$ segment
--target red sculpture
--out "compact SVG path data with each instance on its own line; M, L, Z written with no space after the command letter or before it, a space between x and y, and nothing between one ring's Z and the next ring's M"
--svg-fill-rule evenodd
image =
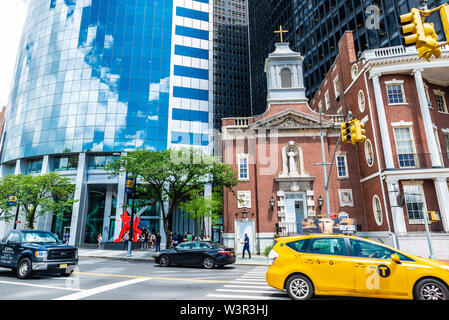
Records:
M123 226L120 233L118 238L113 241L115 242L121 242L122 239L125 233L130 231L130 221L131 217L127 214L129 213L125 211L122 215L119 216L121 217L123 224ZM133 237L132 241L137 243L138 239L137 235L141 235L142 234L142 230L138 228L139 223L140 221L138 216L137 215L134 219L133 224Z

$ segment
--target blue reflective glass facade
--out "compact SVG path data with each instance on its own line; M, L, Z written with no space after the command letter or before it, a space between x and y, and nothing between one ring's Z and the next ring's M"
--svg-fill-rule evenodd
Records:
M169 115L169 96L174 7L173 0L32 0L30 4L19 50L15 76L5 122L2 162L26 157L67 152L101 152L124 151L142 148L161 150L167 148ZM179 88L177 92L179 96L200 99L207 99L205 91ZM193 69L177 68L178 75L205 78L207 73ZM195 18L206 19L206 14L196 11L179 9L182 15ZM205 31L180 28L181 32L189 36L207 37ZM195 48L179 47L185 54L205 56L205 52ZM200 113L193 114L180 112L175 117L189 116L204 122L205 116Z

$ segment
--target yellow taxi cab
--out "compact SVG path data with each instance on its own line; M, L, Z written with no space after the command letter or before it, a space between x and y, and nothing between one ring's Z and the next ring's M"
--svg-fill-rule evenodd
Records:
M295 300L306 300L315 295L348 296L375 298L431 300L449 300L449 265L441 262L408 254L372 240L354 236L342 235L312 234L278 238L269 255L270 265L266 275L266 281L270 286L280 290L286 290L289 296Z

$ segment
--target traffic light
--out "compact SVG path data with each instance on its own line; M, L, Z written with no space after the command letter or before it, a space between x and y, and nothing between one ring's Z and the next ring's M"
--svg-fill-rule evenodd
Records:
M402 33L410 35L404 35L404 41L405 45L410 45L415 44L418 49L418 47L420 42L425 40L424 26L422 21L421 14L419 9L413 8L410 13L406 14L400 16L400 24L403 24L409 22L409 24L402 26Z
M438 213L437 213L434 211L428 211L429 217L429 221L432 222L436 222L440 221Z
M449 43L449 4L446 3L442 5L442 6L440 9L440 15L444 31L446 37L446 41L448 41Z
M418 47L418 54L420 58L424 58L429 61L431 56L435 56L437 58L441 57L442 52L438 44L438 37L435 31L434 23L424 23L423 26L424 27L425 39L423 43Z
M418 51L419 58L424 58L429 61L432 56L439 58L442 52L438 43L438 37L435 31L434 23L426 23L425 19L430 15L432 11L426 10L422 11L413 7L410 13L406 14L400 16L400 24L408 23L402 27L402 34L404 34L404 45L414 45ZM441 11L441 15L447 17L449 12L449 6L442 6ZM449 19L446 24L448 33L445 34L449 36Z
M341 128L342 142L345 143L350 143L351 137L351 128L352 122L346 122L341 124Z
M359 121L360 120L355 120L354 122L356 137L356 143L363 142L368 138L363 134L365 133L364 124Z

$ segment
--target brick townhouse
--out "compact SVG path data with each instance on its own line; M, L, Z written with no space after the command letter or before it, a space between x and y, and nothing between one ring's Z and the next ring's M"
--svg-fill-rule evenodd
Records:
M224 197L224 240L239 251L241 234L250 233L254 251L262 252L272 241L275 235L293 227L300 231L297 223L301 219L325 214L327 199L332 213L346 213L357 222L357 234L387 243L416 254L428 257L429 251L424 225L424 214L432 210L437 213L438 221L430 223L433 253L436 257L449 255L449 195L448 188L449 168L449 116L447 102L449 79L449 48L443 48L441 59L429 61L419 59L414 48L392 47L356 53L352 33L346 31L339 43L339 54L318 91L310 102L305 96L301 55L291 51L286 43L280 43L266 61L268 91L266 112L255 117L223 119L222 149L224 162L231 164L238 171L240 184L234 189L236 196L227 191ZM347 118L349 112L364 123L367 139L364 143L355 145L338 143L340 136L339 124ZM323 163L321 148L321 134L323 138L326 163L330 163L335 154L335 162L330 172L329 198L325 199Z

